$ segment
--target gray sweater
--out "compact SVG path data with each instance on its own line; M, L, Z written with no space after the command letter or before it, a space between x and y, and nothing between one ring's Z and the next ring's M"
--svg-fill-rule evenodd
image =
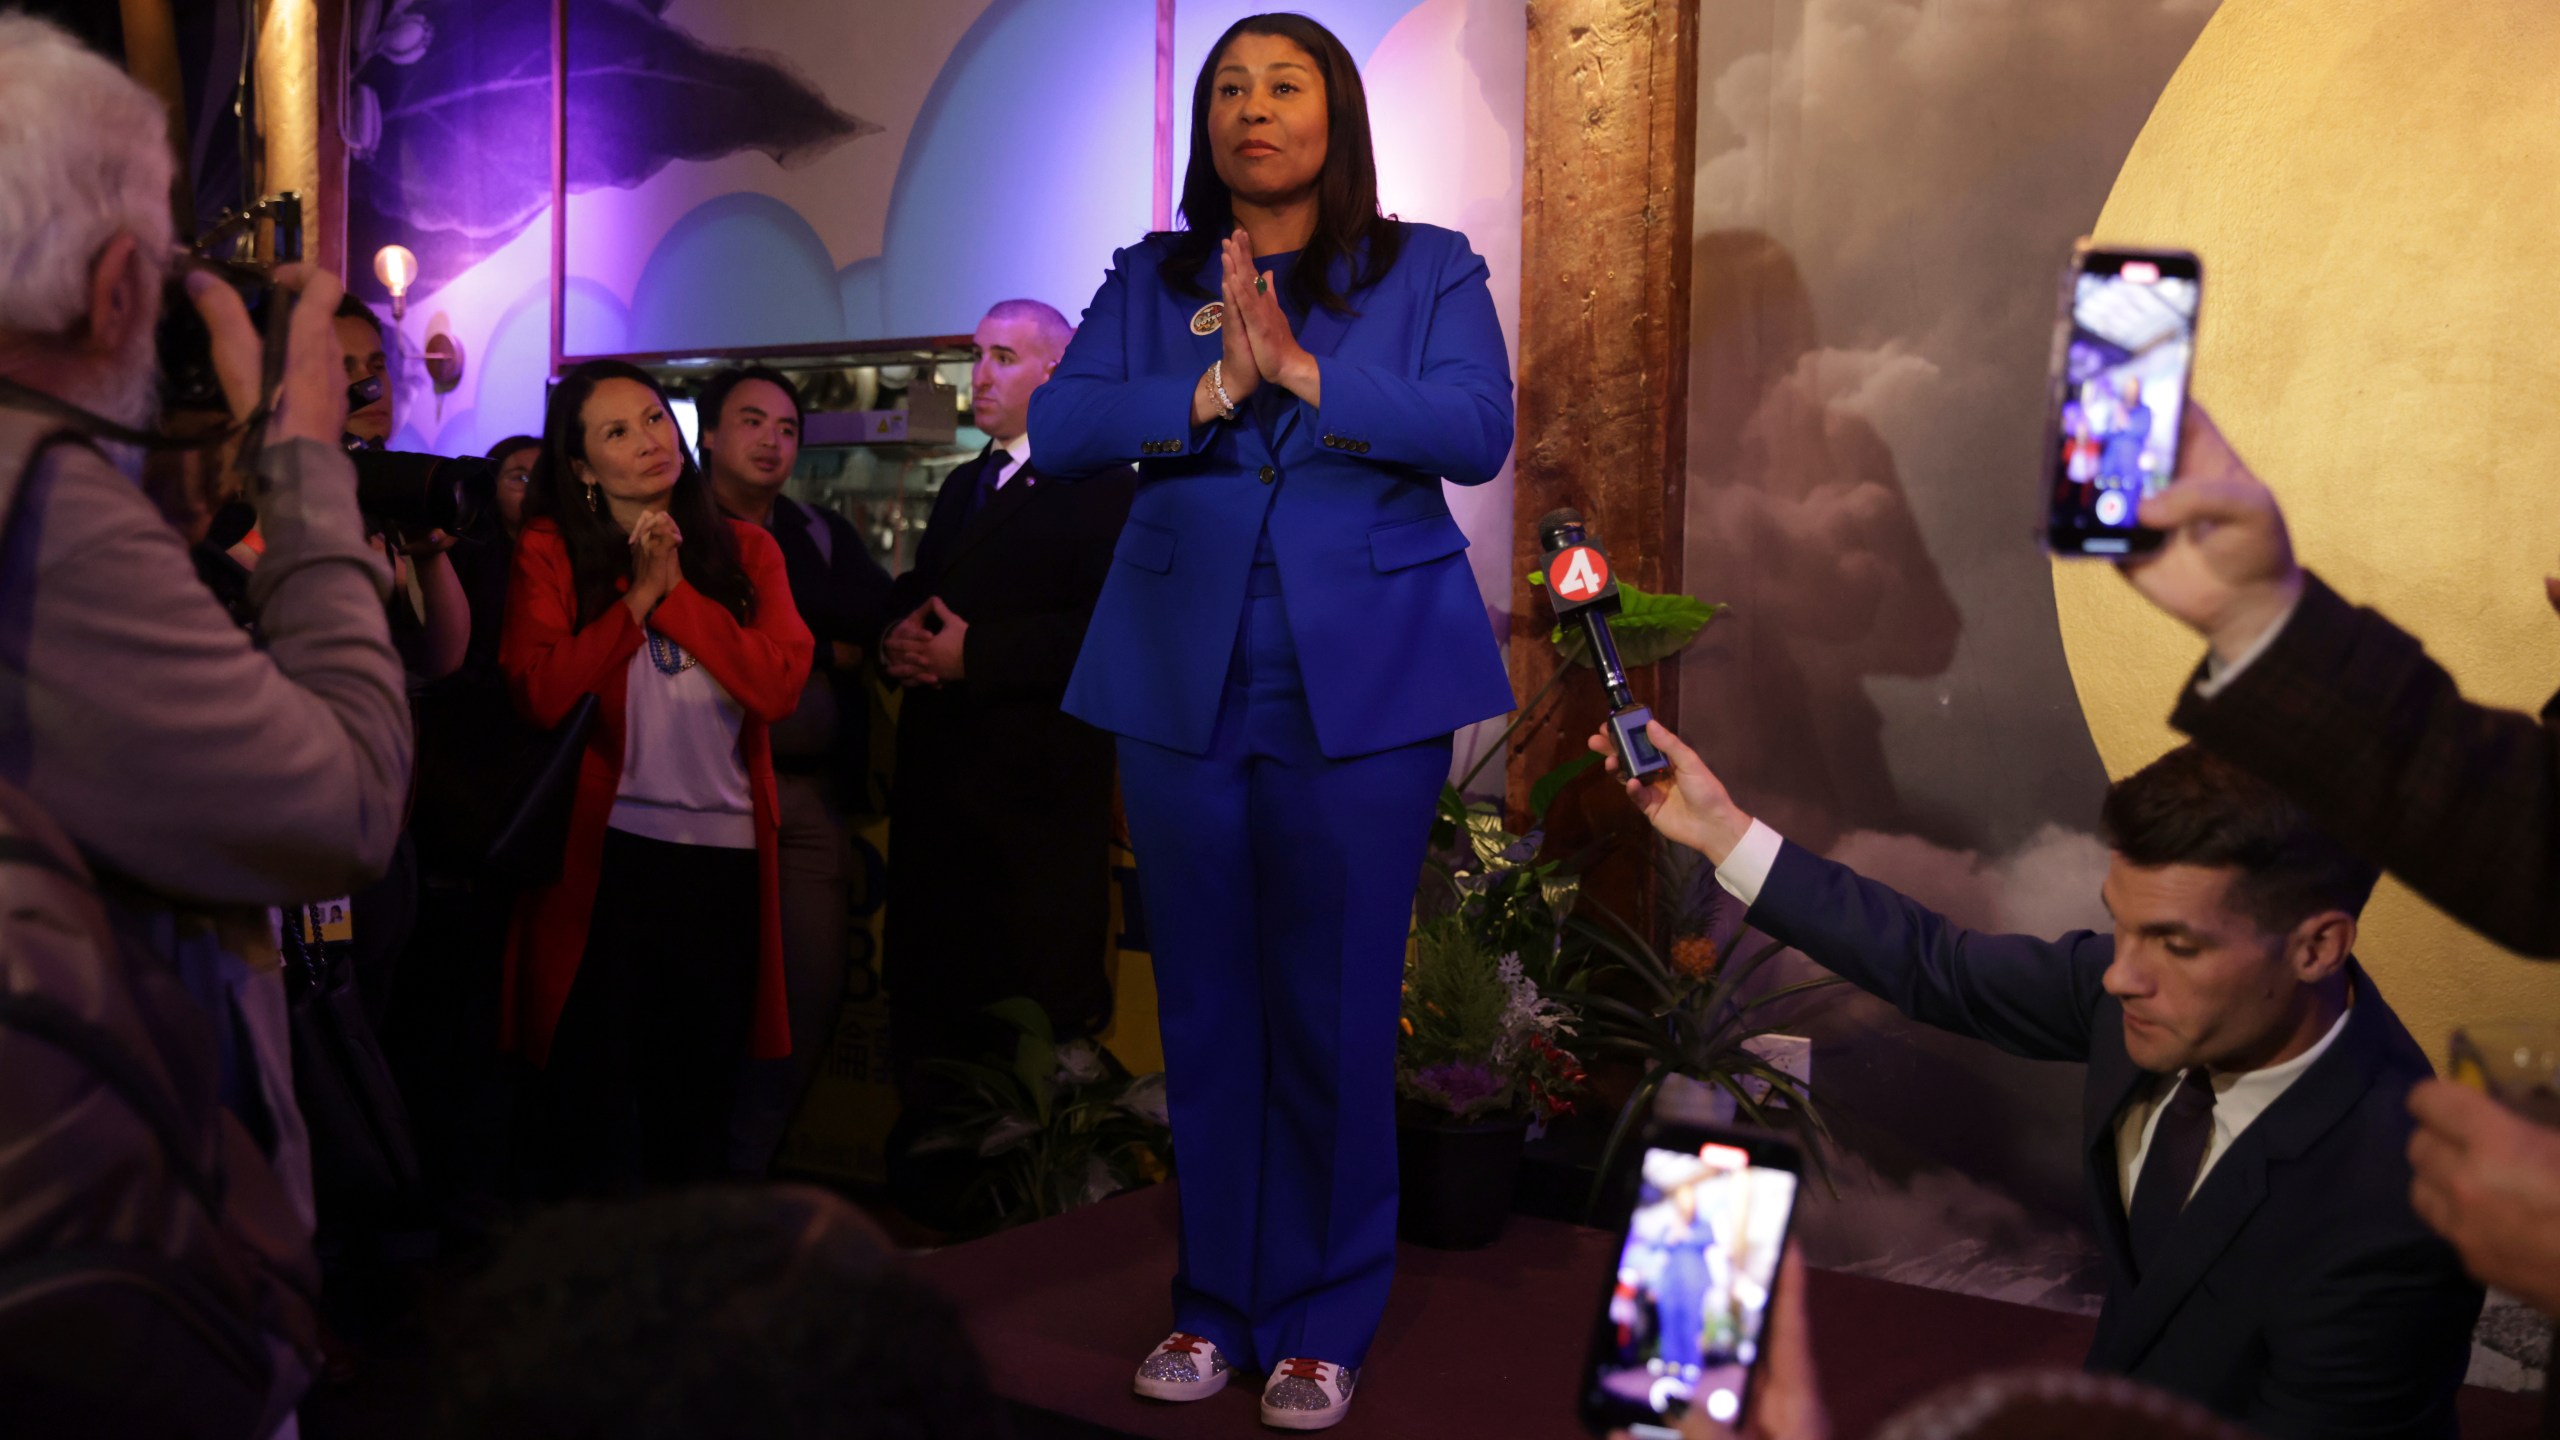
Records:
M307 440L270 447L261 458L253 495L266 545L248 592L269 646L257 650L198 579L183 541L131 479L90 449L58 445L32 475L19 475L30 449L60 421L0 408L0 500L27 485L0 564L0 775L38 800L96 863L171 900L212 908L290 904L347 894L385 869L401 827L413 747L401 671L385 625L386 564L364 545L351 463L337 451Z

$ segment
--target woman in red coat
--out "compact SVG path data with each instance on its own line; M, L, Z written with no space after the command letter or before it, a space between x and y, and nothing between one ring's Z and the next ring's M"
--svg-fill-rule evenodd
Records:
M525 1180L538 1195L622 1190L722 1175L726 1128L743 1056L777 1057L789 1051L780 950L775 789L766 727L794 710L811 663L812 637L795 612L779 547L760 528L721 517L652 378L627 363L599 361L578 366L555 387L527 498L499 659L520 708L538 726L555 727L586 693L599 696L598 720L581 761L561 879L524 897L508 947L505 1041L537 1067L520 1125Z

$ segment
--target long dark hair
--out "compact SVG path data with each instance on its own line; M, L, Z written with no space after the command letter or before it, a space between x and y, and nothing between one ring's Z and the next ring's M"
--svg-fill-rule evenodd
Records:
M1231 190L1216 170L1209 120L1216 71L1226 50L1240 36L1250 34L1286 39L1309 54L1324 84L1329 132L1326 159L1316 181L1318 222L1286 281L1291 297L1308 310L1319 305L1342 316L1357 314L1333 284L1334 261L1349 256L1357 265L1349 288L1355 292L1374 284L1392 269L1405 236L1402 226L1381 214L1365 91L1354 59L1335 35L1310 17L1292 13L1265 13L1238 20L1212 46L1194 85L1189 159L1180 206L1185 228L1170 233L1171 250L1158 269L1161 279L1177 293L1203 297L1215 293L1197 277L1235 225Z
M578 625L582 628L620 599L615 582L633 574L628 537L601 502L591 508L573 465L587 459L582 410L599 384L610 379L626 379L648 386L662 408L668 408L665 391L646 371L620 360L593 360L578 365L555 385L547 407L541 453L529 475L525 503L525 520L548 519L557 527L569 556L578 602ZM668 507L683 536L678 555L685 580L746 622L752 618L756 596L727 523L680 433L672 436L681 464Z

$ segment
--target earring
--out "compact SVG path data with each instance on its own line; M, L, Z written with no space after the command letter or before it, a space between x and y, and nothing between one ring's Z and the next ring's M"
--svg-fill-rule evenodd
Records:
M592 514L598 509L597 484L591 480L586 485L585 490L586 502Z

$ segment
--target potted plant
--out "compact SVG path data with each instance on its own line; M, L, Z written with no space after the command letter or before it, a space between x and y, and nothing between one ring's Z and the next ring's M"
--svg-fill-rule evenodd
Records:
M1019 996L986 1008L1016 1032L1012 1052L973 1062L937 1060L929 1068L961 1085L961 1097L947 1108L947 1122L918 1140L915 1152L972 1151L986 1163L969 1189L970 1219L981 1233L1056 1215L1165 1178L1171 1173L1171 1142L1163 1074L1132 1075L1107 1049L1087 1038L1058 1043L1046 1014L1036 1002Z
M1529 790L1526 833L1513 833L1499 804L1466 798L1465 789L1495 756L1510 754L1513 737L1550 724L1567 674L1592 662L1580 635L1558 630L1551 637L1565 661L1464 775L1443 790L1409 955L1399 1079L1399 1144L1404 1234L1418 1243L1460 1248L1491 1243L1514 1197L1525 1140L1571 1110L1587 1080L1574 1038L1576 1005L1591 977L1586 960L1593 948L1568 930L1588 855L1546 856L1543 818L1562 791L1597 763L1596 755L1580 755L1539 778ZM1655 595L1621 584L1622 610L1613 622L1628 666L1654 664L1688 646L1726 607L1679 595Z
M1415 1243L1447 1249L1479 1248L1497 1237L1510 1208L1525 1140L1532 1122L1569 1112L1584 1080L1581 1064L1561 1043L1573 1030L1573 1010L1540 988L1516 953L1492 954L1462 918L1452 915L1428 922L1416 930L1409 948L1397 1069L1401 1234Z
M1721 953L1712 935L1717 895L1694 857L1666 856L1662 894L1674 903L1672 954L1667 960L1643 935L1601 906L1568 922L1576 937L1608 960L1607 974L1628 976L1640 998L1633 1002L1602 993L1583 994L1584 1039L1596 1052L1629 1056L1643 1068L1604 1145L1585 1209L1595 1206L1625 1146L1639 1132L1663 1086L1674 1076L1685 1077L1730 1100L1735 1118L1792 1136L1827 1183L1828 1128L1807 1086L1761 1051L1765 1040L1780 1033L1783 1003L1845 982L1826 974L1750 994L1752 980L1786 946L1769 939L1734 956Z

